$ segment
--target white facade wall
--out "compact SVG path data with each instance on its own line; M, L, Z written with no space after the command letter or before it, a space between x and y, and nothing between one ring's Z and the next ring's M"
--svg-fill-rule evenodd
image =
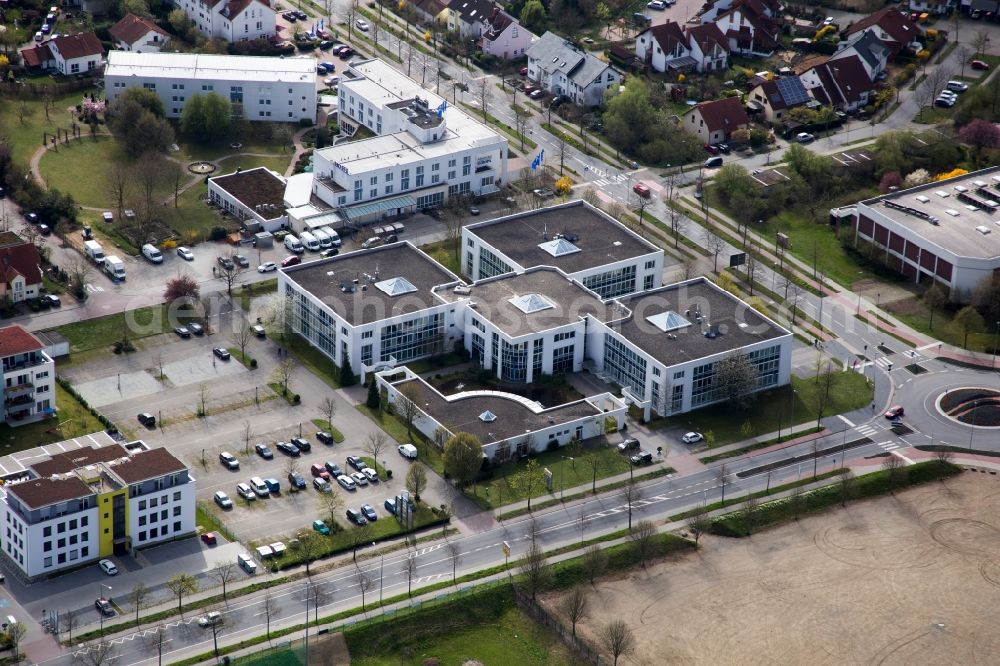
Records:
M156 31L150 30L132 44L116 40L115 47L120 50L138 53L159 53L168 43L171 38Z
M252 2L235 17L227 17L222 14L227 6L226 0L222 0L214 4L198 0L175 0L176 6L184 11L187 17L192 20L203 35L209 38L219 38L231 42L275 37L276 31L276 12L270 7L259 1Z
M2 373L2 386L0 386L0 398L3 402L3 411L0 411L0 422L7 421L6 415L8 406L5 402L9 399L16 399L22 396L33 396L33 401L17 406L13 405L9 407L19 411L23 409L28 411L28 415L19 421L27 422L47 409L56 407L55 377L55 362L43 351L33 352L39 354L44 359L41 363L32 364L20 369L12 367ZM18 421L10 420L11 424L16 425Z
M251 222L257 222L264 230L273 233L287 227L289 222L288 215L283 213L274 217L268 217L274 213L263 211L257 211L245 205L216 183L213 178L209 178L208 185L209 200L234 216L249 218ZM284 180L280 175L272 171L271 173Z
M128 533L131 538L132 548L137 549L177 538L195 531L195 504L196 484L190 476L188 482L178 486L165 486L163 490L129 498L127 507Z
M529 333L519 336L511 336L504 332L475 309L468 307L468 302L459 302L460 309L457 318L464 328L463 345L468 350L473 351L473 336L478 335L483 338L483 354L482 365L483 369L492 370L496 376L502 378L504 373L501 340L514 344L528 343L526 383L531 383L537 379L534 370L534 352L539 344L542 349L542 361L541 374L548 375L554 374L553 359L555 350L570 346L574 346L572 366L569 370L560 368L560 372L582 372L585 353L586 322L583 318L576 322L553 328L537 333ZM498 335L498 343L501 347L496 352L498 368L493 366L493 333ZM479 361L474 355L473 361Z
M30 578L51 573L99 558L99 528L98 511L97 507L56 517L30 525L9 505L5 494L0 497L0 508L3 514L3 553L20 568L26 577Z
M660 72L664 72L666 68L666 62L679 57L691 55L690 50L679 44L675 47L674 51L668 53L663 50L651 31L648 30L638 35L635 46L635 54L641 60L648 63L653 70ZM647 62L647 55L651 53L649 59Z
M489 40L484 37L482 41L482 52L503 59L515 59L523 55L532 42L533 34L515 20L507 26L495 40Z
M57 49L56 42L50 42L50 48L53 53L56 69L63 74L70 75L80 73L85 73L100 68L102 62L102 58L101 54L96 54L67 59L62 56Z

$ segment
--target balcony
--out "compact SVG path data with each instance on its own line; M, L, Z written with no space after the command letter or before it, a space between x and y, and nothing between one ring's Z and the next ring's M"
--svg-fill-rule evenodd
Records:
M51 360L42 352L37 352L29 355L20 355L9 357L3 359L3 372L5 374L30 368L44 364Z
M23 394L15 398L9 398L5 400L4 405L8 409L21 405L30 405L33 403L34 399L32 394Z
M4 394L9 397L18 396L28 394L33 394L34 390L34 384L30 382L27 382L4 388Z

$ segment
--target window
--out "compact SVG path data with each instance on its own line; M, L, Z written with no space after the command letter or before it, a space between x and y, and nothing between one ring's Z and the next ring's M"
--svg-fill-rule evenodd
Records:
M369 339L373 337L373 332L372 330L362 331L362 339Z
M654 275L645 275L643 281L643 290L649 290L653 288L654 284Z
M43 528L43 537L50 537L52 534L52 530L51 526L47 526ZM10 514L9 513L8 516L8 520L10 516Z
M72 530L76 530L78 526L78 522L77 519L71 519L69 522L69 529Z
M45 557L43 561L43 566L47 568L52 566L53 562L51 556L47 557Z
M167 519L169 514L168 510L165 509L160 512L160 516L161 520L165 520Z
M141 543L141 541L145 541L147 536L147 532L145 531L140 531L138 535L138 539Z
M636 392L640 397L644 396L645 382L647 364L646 360L637 354L618 339L610 335L606 335L605 342L605 349L604 372L610 376L615 382Z
M173 526L174 532L179 532L181 529L181 523L180 521L176 521Z
M173 493L173 500L176 501L180 501L182 493L179 491L177 491Z
M615 297L635 291L636 279L636 269L634 265L617 269L596 275L586 277L582 280L584 286L594 291L603 299Z
M57 542L57 548L65 548L66 546L66 539L64 538L60 538Z
M43 552L50 552L52 549L52 542L50 541L45 541L44 543Z
M448 162L448 167L451 168L456 166L456 160L454 159L450 159Z
M648 270L652 270L655 266L655 260L651 260L646 262L645 263L645 269Z
M440 169L440 164L438 163L433 163L431 167L431 171L434 172L438 172Z
M145 510L147 507L147 501L145 500L141 500L138 505L138 509L141 510Z
M57 557L57 563L62 564L66 562L66 554L64 553L60 553Z
M380 336L380 361L386 361L391 355L399 361L405 361L430 355L439 351L444 341L444 317L440 312L416 318L386 326L382 329Z
M409 189L409 169L403 169L401 172L401 180L400 182L401 190L405 191L405 190Z
M57 532L61 534L66 532L66 523L64 522L60 522L57 526Z
M532 373L533 381L537 381L543 370L542 370L544 350L544 340L540 338L535 340L534 339L532 351Z
M575 345L571 344L554 350L553 355L553 363L552 370L553 374L572 372L575 353Z
M80 520L81 527L85 527L88 526L89 520L88 516L82 516Z
M181 507L176 505L173 509L173 517L177 517L181 515Z
M449 171L448 170L447 179L450 181L455 179L456 177L456 171L453 170Z
M657 367L653 367L653 376L655 377L659 377L661 376L661 372L659 368Z
M89 553L89 547L87 546L83 546L80 550L80 554L82 558L84 558L88 557Z
M78 536L74 534L69 536L69 545L73 545L77 544L78 540Z
M416 166L416 172L415 187L418 188L423 187L424 183L424 166Z
M431 184L438 184L440 180L440 175L438 174L432 174L431 179Z
M481 279L512 272L512 268L492 252L484 247L480 247L480 257L479 274L477 279Z
M525 381L527 372L527 342L523 343L513 344L509 343L505 340L501 340L501 375L503 379L510 381Z
M378 177L373 175L370 179L370 185L375 186L378 184Z
M558 342L563 340L575 338L575 331L568 331L564 332L561 332L552 337L554 342Z
M147 523L147 517L143 515L139 517L138 521L138 525L141 526L145 526Z
M154 539L157 538L159 533L157 528L153 528L149 531L149 535L150 539Z
M153 508L157 507L159 502L159 498L154 497L149 499L149 508Z

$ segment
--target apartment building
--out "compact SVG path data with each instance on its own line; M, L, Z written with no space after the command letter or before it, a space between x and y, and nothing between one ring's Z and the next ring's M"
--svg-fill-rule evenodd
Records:
M56 410L55 369L54 361L44 352L45 344L34 335L18 324L0 328L0 362L2 366L2 385L3 417L0 422L15 426L34 422L52 415Z
M210 39L218 38L233 42L264 38L273 39L276 35L276 12L267 0L175 0L174 4L193 22L204 36Z

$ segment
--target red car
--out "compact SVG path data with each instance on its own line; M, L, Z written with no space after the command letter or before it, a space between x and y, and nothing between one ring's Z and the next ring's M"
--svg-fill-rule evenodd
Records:
M519 74L522 76L527 76L528 72L528 67L523 67L519 70Z
M640 196L644 198L649 198L651 194L651 191L649 187L642 183L636 183L633 187L633 191Z
M978 60L974 60L969 64L973 70L979 70L986 71L990 69L990 65L984 61Z
M720 151L715 145L705 144L704 148L709 154L714 155L718 155Z
M905 411L903 407L899 405L894 405L888 409L885 413L885 418L890 419L894 419L902 417L904 415Z
M326 468L321 464L313 464L310 469L311 473L315 477L323 478L325 481L330 481L331 479L330 475Z
M205 544L210 545L216 545L217 541L216 533L212 532L206 532L201 535L201 539Z
M281 264L282 267L288 267L300 264L302 259L296 255L291 255L282 261Z

